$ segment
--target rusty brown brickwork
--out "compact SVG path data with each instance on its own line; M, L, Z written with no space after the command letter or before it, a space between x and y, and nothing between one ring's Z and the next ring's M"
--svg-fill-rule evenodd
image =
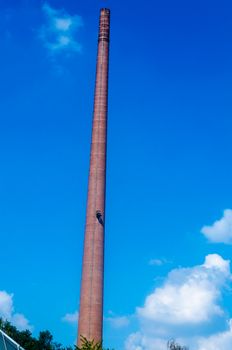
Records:
M104 268L104 233L105 211L105 191L106 169L107 124L108 94L108 72L109 50L110 12L108 9L102 9L100 13L100 18L98 42L97 69L96 76L92 136L89 177L86 220L84 248L82 271L80 306L79 320L78 325L78 343L80 346L80 335L84 336L89 340L102 341L103 303L103 290Z

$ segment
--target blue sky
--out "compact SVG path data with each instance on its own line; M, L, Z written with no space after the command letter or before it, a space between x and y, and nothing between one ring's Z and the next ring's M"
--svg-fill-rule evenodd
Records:
M110 68L107 180L106 258L105 281L105 344L117 349L136 350L163 350L168 339L173 337L195 350L229 349L232 341L232 328L229 323L232 316L230 260L232 251L232 185L231 140L232 120L231 116L232 46L231 3L225 0L219 1L196 0L134 1L52 0L45 2L37 0L9 0L0 2L0 82L0 113L1 117L0 138L0 218L1 254L0 315L9 319L20 328L31 327L36 335L41 328L53 331L56 340L71 345L76 337L76 314L78 307L91 129L99 9L103 6L110 7L112 12Z

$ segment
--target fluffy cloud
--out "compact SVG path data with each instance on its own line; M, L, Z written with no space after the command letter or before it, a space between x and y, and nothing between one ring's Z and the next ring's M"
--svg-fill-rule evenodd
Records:
M67 313L62 319L62 321L70 324L77 324L77 323L79 316L79 315L78 311L73 312L75 313Z
M11 322L13 324L20 330L22 330L27 329L32 330L33 328L23 314L15 313L14 311L13 298L13 294L9 294L5 291L0 291L0 317Z
M140 332L135 332L137 333L132 333L127 339L125 343L125 350L166 350L167 348L167 343L168 342L163 339L151 337L147 335Z
M79 28L83 26L83 22L81 17L76 15L70 15L63 10L59 10L52 8L49 4L45 3L42 8L44 14L46 19L46 23L42 27L40 30L40 37L43 42L44 46L48 49L51 54L55 54L63 52L67 53L76 52L81 52L81 45L76 39L76 34Z
M214 254L206 256L204 263L190 268L181 268L172 270L161 287L155 289L151 294L146 297L143 307L137 308L136 313L139 324L139 331L130 335L125 342L125 350L166 350L167 346L167 341L172 338L184 337L178 341L183 345L189 344L193 350L211 350L210 345L217 338L220 345L220 341L226 341L231 335L231 329L223 333L206 338L199 338L200 331L204 327L213 325L215 321L225 322L226 317L225 313L220 304L223 289L227 282L231 280L230 266L230 262L223 259L220 255ZM224 348L218 345L218 349L214 347L211 349L218 350Z
M208 240L212 242L219 243L232 244L232 210L230 209L226 209L225 211L224 209L223 217L219 220L215 221L211 226L204 226L201 230L202 233L206 236Z
M144 307L137 309L138 315L144 319L155 321L162 323L176 324L197 323L208 321L214 316L219 316L224 313L218 303L220 296L220 289L229 275L229 262L224 260L218 255L214 254L206 257L204 264L193 268L183 269L183 268L174 270L169 274L167 279L161 288L156 288L153 293L146 298ZM191 303L188 301L191 294Z

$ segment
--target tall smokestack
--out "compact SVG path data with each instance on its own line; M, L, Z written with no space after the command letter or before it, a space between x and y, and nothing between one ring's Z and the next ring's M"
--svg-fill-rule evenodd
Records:
M95 89L92 135L88 192L86 220L84 248L81 288L80 307L78 330L78 345L81 345L80 337L83 336L90 340L97 342L102 340L103 306L103 290L104 268L104 235L105 213L105 196L106 164L107 120L108 98L108 73L109 51L110 10L101 8L98 41L98 46L97 65Z

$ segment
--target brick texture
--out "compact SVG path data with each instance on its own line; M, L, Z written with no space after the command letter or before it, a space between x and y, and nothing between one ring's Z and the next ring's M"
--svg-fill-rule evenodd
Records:
M78 345L80 345L80 335L84 336L89 340L102 341L103 303L103 290L104 268L104 234L105 212L106 155L107 135L108 85L109 45L110 17L110 11L107 9L102 9L100 13L100 18L98 42L98 51L95 90L91 148L89 177L85 233L84 249L82 269L81 294L80 301L80 309L78 327Z

